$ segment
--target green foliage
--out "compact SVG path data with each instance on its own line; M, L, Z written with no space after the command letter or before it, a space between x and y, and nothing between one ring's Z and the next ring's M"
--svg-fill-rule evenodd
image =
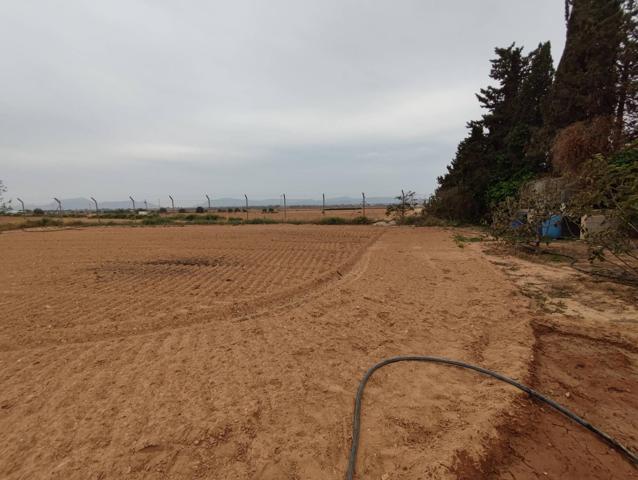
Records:
M131 211L127 209L115 209L113 210L104 211L100 212L100 217L108 219L135 219L138 215L135 213L131 213Z
M528 173L522 173L511 178L500 181L490 186L487 191L487 199L489 204L493 206L497 205L504 201L508 197L516 196L521 186L532 178L534 174Z
M172 224L175 222L172 218L156 215L150 215L143 218L141 223L144 225L165 225Z
M461 234L455 234L453 238L454 242L456 243L459 248L464 248L465 244L467 243L471 243L482 242L484 239L484 237L475 237L477 236L469 237L465 236Z
M194 217L188 221L189 223L198 224L211 224L218 223L223 219L219 215L213 214L202 215L204 216L190 215L186 217Z
M33 215L44 215L44 211L40 208L35 208L33 211Z
M274 219L268 218L252 218L254 219L245 220L244 223L247 224L274 224L278 223L278 221Z
M625 142L638 139L638 2L634 0L622 0L623 13L622 24L622 40L616 66L618 74L618 103L616 109L616 120L614 142L618 146Z
M204 213L204 208L200 206L199 205L196 209L196 213Z
M326 225L342 225L347 224L347 220L345 218L339 217L323 217L319 222L319 224Z
M619 151L615 152L609 159L609 163L613 166L631 165L632 166L638 165L638 142L634 142L634 143L627 146Z
M477 222L492 217L495 207L514 195L528 180L552 169L556 172L571 175L578 174L585 161L598 153L607 154L619 149L623 143L638 136L638 2L634 0L566 0L567 41L558 69L554 71L549 42L541 44L526 56L520 47L497 48L490 75L495 84L481 90L477 97L486 112L481 120L468 123L470 133L460 144L446 175L438 179L439 185L434 198L428 202L428 210L438 217Z
M545 110L545 122L555 132L573 123L601 116L610 116L614 114L617 102L616 91L617 73L615 66L622 39L622 13L620 0L572 0L567 25L567 37L564 51L556 73L556 77Z
M0 232L5 231L16 230L26 228L58 227L63 226L63 221L58 219L54 219L46 217L36 220L27 220L26 222L14 223L6 223L0 224ZM77 226L87 225L80 221L72 222L69 225L73 224Z
M39 227L60 226L64 225L63 224L62 220L54 219L45 217L38 220L29 220L23 224L23 228Z
M373 220L365 216L357 216L352 219L349 223L357 225L368 225L373 223Z
M460 144L446 175L438 179L439 185L434 198L428 202L428 211L437 217L475 223L489 215L491 208L507 196L515 193L522 183L534 174L547 168L547 156L543 153L542 118L542 106L549 91L554 73L550 45L548 41L525 56L521 47L497 48L490 76L497 84L481 90L477 97L482 107L487 110L481 121L473 121L468 124L470 133Z

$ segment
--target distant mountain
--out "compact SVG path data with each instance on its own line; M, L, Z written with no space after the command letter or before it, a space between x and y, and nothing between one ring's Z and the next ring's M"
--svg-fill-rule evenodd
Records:
M89 199L80 197L78 198L61 199L63 210L79 211L95 209L95 204ZM338 197L326 198L326 206L360 206L362 202L361 197L342 196ZM245 199L228 197L223 198L211 199L211 207L215 208L232 207L245 207ZM287 206L292 207L317 207L322 205L322 199L310 198L287 198ZM132 209L132 201L104 201L98 203L100 210ZM282 198L254 199L248 198L249 207L280 206L283 202ZM371 206L376 205L385 205L398 202L395 197L366 197L366 204ZM26 204L27 209L39 208L45 211L53 211L58 209L57 203L52 202L45 204ZM192 209L198 206L207 207L207 202L197 204L176 204L174 208L181 208ZM136 200L135 206L138 210L146 208L144 202ZM158 209L157 204L149 202L148 209ZM161 206L169 206L168 201Z
M95 205L92 200L81 197L79 198L61 199L62 206L63 210L81 211L82 210L95 210ZM107 201L98 203L99 209L102 210L132 209L132 203L129 199L128 201ZM28 209L40 208L45 211L50 211L57 210L58 206L56 202L49 202L51 203L40 205L34 205L28 204L24 206ZM141 209L145 208L144 202L136 201L136 208ZM157 209L156 205L149 202L147 207L150 209Z

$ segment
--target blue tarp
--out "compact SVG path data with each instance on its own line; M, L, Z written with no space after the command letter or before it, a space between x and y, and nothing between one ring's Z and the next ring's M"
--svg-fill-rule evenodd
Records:
M541 237L545 237L552 238L556 239L562 236L562 215L553 215L547 220L542 223L541 230Z

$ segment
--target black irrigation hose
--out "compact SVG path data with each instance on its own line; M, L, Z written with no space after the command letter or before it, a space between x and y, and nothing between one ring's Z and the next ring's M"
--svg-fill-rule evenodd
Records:
M374 372L384 366L394 363L406 361L415 362L430 362L455 366L472 370L494 378L509 384L527 393L532 397L545 403L566 416L570 419L596 434L607 443L629 459L634 465L638 466L638 455L633 453L619 442L553 400L534 390L508 377L487 369L460 361L431 356L396 356L384 360L376 364L367 371L359 385L355 399L355 406L353 418L352 443L346 476L346 480L353 480L359 441L361 421L361 405L363 393L367 382Z

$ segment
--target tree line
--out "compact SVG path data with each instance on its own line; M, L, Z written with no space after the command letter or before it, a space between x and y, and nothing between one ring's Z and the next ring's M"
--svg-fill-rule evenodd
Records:
M428 210L438 217L469 222L489 221L494 209L507 198L517 195L522 186L537 177L578 175L594 154L611 155L629 148L635 150L638 132L638 6L635 0L565 0L566 42L558 67L554 69L550 42L544 42L528 53L515 44L495 49L495 58L491 60L491 77L496 85L483 88L476 96L485 112L480 119L467 122L468 134L459 144L455 155L445 174L438 178L438 188L428 203ZM629 156L638 163L638 156Z

